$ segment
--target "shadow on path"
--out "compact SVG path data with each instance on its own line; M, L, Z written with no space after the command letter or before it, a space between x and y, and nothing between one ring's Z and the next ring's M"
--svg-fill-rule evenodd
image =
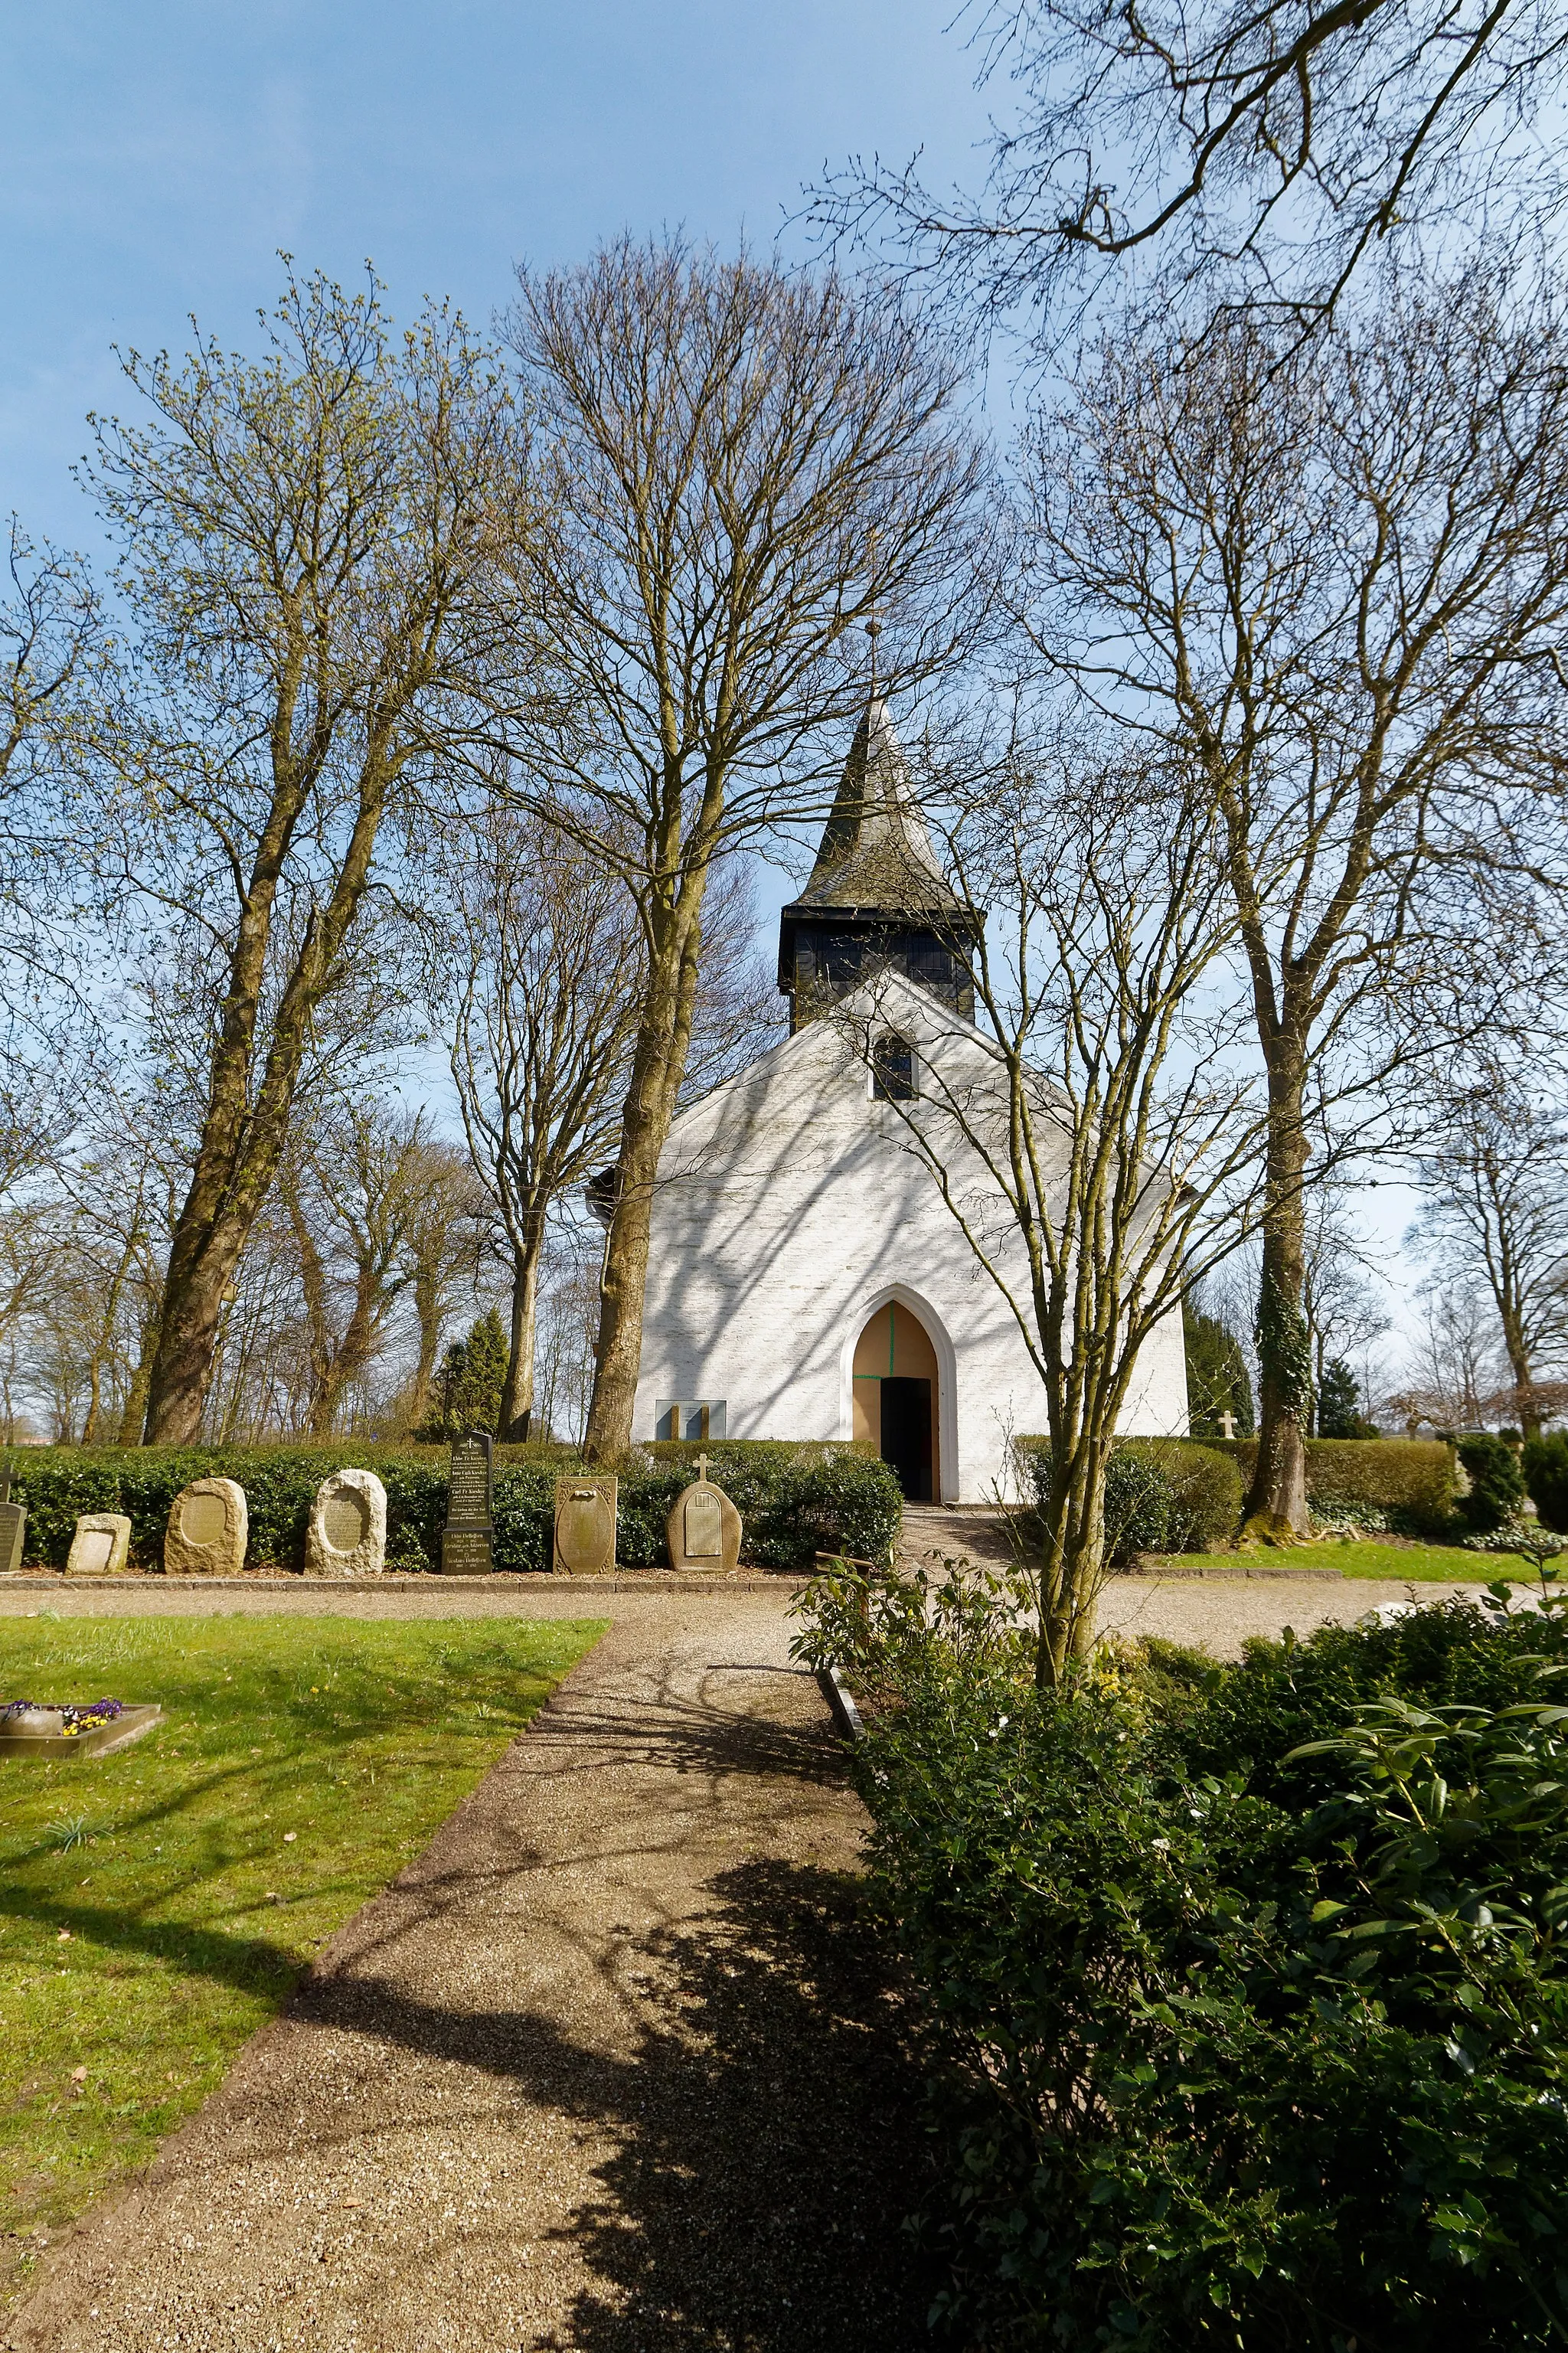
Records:
M900 2228L922 2191L923 2141L917 2115L919 2083L875 1937L859 1915L857 1883L805 1866L758 1860L723 1872L709 1883L712 1912L647 1940L629 1968L646 1979L647 2018L636 2052L618 2057L583 2049L530 2011L463 2013L416 2004L377 1979L326 1978L310 1982L293 2005L296 2017L514 2079L520 2102L547 2101L615 2144L593 2172L599 2191L562 2226L594 2277L556 2340L577 2353L792 2353L835 2347L858 2353L916 2353L933 2283Z

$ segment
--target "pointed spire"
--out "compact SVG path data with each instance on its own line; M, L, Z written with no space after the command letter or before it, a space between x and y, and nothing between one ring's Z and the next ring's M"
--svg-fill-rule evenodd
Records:
M910 788L905 757L884 702L874 687L851 745L812 874L796 904L803 910L814 907L859 908L902 914L956 910L960 903L942 873Z

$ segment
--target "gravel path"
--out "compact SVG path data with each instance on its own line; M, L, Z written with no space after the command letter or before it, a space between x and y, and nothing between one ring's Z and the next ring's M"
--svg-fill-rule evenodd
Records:
M920 2192L913 2078L851 1904L863 1823L815 1683L787 1663L786 1591L614 1597L613 1628L416 1862L332 1940L289 2013L254 2039L222 2087L130 2191L50 2253L47 2276L3 2335L25 2353L151 2353L164 2347L244 2353L307 2347L352 2353L488 2353L552 2346L595 2353L799 2353L827 2347L890 2353L921 2345L926 2293L897 2227Z

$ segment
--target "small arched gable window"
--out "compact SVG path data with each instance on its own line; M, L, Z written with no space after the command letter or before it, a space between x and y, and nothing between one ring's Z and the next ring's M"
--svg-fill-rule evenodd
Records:
M875 1039L870 1054L872 1099L891 1102L909 1102L917 1098L914 1051L909 1041L894 1033L886 1031Z

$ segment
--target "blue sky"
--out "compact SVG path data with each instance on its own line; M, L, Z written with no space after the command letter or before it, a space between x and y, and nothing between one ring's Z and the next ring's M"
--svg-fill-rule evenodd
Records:
M701 0L455 0L416 8L406 0L0 0L7 105L0 204L0 516L14 508L30 531L100 554L100 533L68 471L87 442L86 411L127 405L111 346L184 347L192 311L205 329L240 344L281 282L277 249L350 278L371 258L405 315L426 295L451 296L479 322L508 300L514 260L568 261L619 230L681 224L695 236L769 242L799 203L802 185L856 150L900 162L923 143L927 182L976 181L986 121L952 0L777 0L771 7ZM1389 1248L1410 1209L1397 1187L1368 1204L1370 1227ZM765 869L760 894L765 919L788 892Z
M901 159L923 142L938 177L967 176L985 121L961 36L943 32L955 0L778 0L770 7L703 0L456 0L417 8L405 0L2 0L0 16L8 85L5 161L0 169L0 513L14 507L33 530L90 547L96 528L68 472L85 443L84 412L121 398L111 344L184 346L187 313L237 343L279 285L278 248L347 277L370 256L405 313L425 294L451 295L479 322L506 300L514 259L570 260L621 228L682 223L697 236L770 241L822 164L858 149Z

